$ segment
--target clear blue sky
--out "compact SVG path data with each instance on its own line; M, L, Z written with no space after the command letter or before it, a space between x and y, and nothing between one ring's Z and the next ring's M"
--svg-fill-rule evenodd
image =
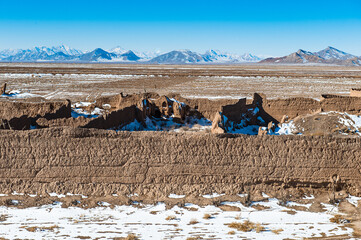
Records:
M0 0L0 49L11 48L26 48L42 45L50 46L64 44L85 50L90 50L96 47L101 47L107 49L119 45L127 49L144 50L157 50L166 51L176 49L189 49L202 52L211 48L237 53L252 52L250 53L279 56L287 54L300 48L312 51L317 51L330 45L340 49L361 56L361 0L346 0L340 1L326 0L292 0L286 1L268 0L226 1L200 0L184 1L170 0L166 1L160 0L147 1L139 0L118 1L66 0L59 1L51 0L42 1Z

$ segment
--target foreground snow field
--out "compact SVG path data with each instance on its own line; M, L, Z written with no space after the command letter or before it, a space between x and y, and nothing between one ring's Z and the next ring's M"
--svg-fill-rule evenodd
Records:
M129 234L133 234L142 239L186 239L190 237L197 239L237 239L241 238L254 239L302 239L307 237L348 236L352 239L353 229L347 225L347 219L339 223L333 223L331 218L339 214L337 205L323 204L324 212L313 212L309 211L311 204L301 204L293 202L282 203L273 197L261 202L253 202L248 208L238 202L223 202L218 206L208 206L202 207L185 202L184 207L175 206L168 210L163 202L156 205L145 205L135 202L130 206L112 206L105 202L98 202L99 207L88 209L73 207L61 208L61 196L59 196L59 202L55 202L51 205L21 209L14 207L0 207L0 237L7 239L111 239L118 237L125 237ZM246 232L236 228L246 223L254 225ZM347 201L355 206L361 198L349 197ZM185 196L172 194L171 198L182 198ZM206 195L207 199L214 195ZM305 199L313 199L312 196ZM22 204L18 202L13 204Z

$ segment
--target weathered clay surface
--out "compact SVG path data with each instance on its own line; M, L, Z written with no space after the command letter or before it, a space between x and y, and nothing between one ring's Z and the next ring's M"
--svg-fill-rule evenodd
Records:
M130 185L138 194L151 196L158 192L165 193L199 194L211 191L233 194L243 191L247 188L257 189L302 188L331 188L331 176L338 177L337 188L345 190L353 194L360 194L360 175L361 138L306 137L298 136L255 136L220 134L222 135L191 133L138 132L118 132L106 130L73 128L48 128L39 130L21 131L2 130L0 138L0 192L9 193L14 191L40 193L50 192L65 193L69 192L87 195L108 195L116 192L128 194Z
M30 128L30 125L35 125L38 118L43 118L49 120L53 119L66 118L71 118L71 106L70 101L66 100L54 101L47 101L43 99L28 99L14 100L0 99L0 129L26 130Z

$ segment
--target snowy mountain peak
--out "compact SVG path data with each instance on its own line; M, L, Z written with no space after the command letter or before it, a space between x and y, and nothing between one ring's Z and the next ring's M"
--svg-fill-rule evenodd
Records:
M109 52L117 54L122 54L128 51L128 50L125 49L119 46L117 46L113 48L108 51Z
M330 59L345 60L355 58L355 56L351 54L344 52L333 47L330 46L316 53L319 56L323 58L328 60Z
M361 59L355 56L337 49L333 47L329 46L328 47L318 52L311 52L300 49L298 51L286 56L274 58L268 58L261 61L261 63L273 63L300 64L304 63L311 64L326 64L349 65L361 65L360 62Z
M189 50L175 50L158 56L154 58L149 61L150 63L167 64L178 64L191 63L195 63L204 62L203 58L200 54L193 52Z
M302 49L299 49L296 53L300 55L315 55L313 53Z
M76 49L70 47L66 45L61 45L57 47L52 47L53 51L56 52L61 52L67 55L71 55L69 56L75 55L79 55L83 54L83 51Z
M223 55L225 54L220 51L221 50L210 49L205 53L205 54L217 56L222 55Z
M257 62L261 60L261 58L260 58L248 53L242 55L232 54L212 49L205 52L207 53L203 54L203 58L208 62L225 63L232 63L251 62Z

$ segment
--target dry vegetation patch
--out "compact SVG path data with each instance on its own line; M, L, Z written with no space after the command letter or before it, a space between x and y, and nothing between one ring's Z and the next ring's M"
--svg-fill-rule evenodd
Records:
M271 207L258 204L254 204L256 205L252 205L252 209L253 208L260 211L270 209L270 208Z
M172 220L176 220L176 216L172 215L168 216L167 216L165 220L169 221Z
M278 235L279 234L283 231L285 230L282 229L275 229L271 230L273 233Z
M246 220L245 222L241 223L237 222L233 222L228 225L228 227L236 229L239 231L247 232L254 231L258 233L266 230L264 226L263 226L259 223L254 223L250 221Z
M331 218L330 217L330 222L337 223L337 224L341 224L350 223L350 219L344 218L346 217L338 214L336 215Z
M195 219L191 219L189 223L189 225L194 225L199 223L199 221Z
M53 230L60 227L56 225L52 225L54 226L45 227L41 227L35 226L29 227L25 226L19 227L22 228L23 228L30 232L43 231L55 231Z
M231 230L233 231L229 231L228 234L229 235L235 235L235 231Z
M224 211L241 211L241 209L239 207L227 205L223 205L219 206L220 209Z
M6 220L8 217L9 216L5 214L1 214L0 217L0 222L6 221Z
M128 236L126 237L114 238L114 240L139 240L139 237L135 236L137 235L132 234L128 234Z
M213 217L209 214L204 214L203 219L211 219Z
M291 215L295 215L297 212L293 210L283 210L280 212L286 212L286 213Z

